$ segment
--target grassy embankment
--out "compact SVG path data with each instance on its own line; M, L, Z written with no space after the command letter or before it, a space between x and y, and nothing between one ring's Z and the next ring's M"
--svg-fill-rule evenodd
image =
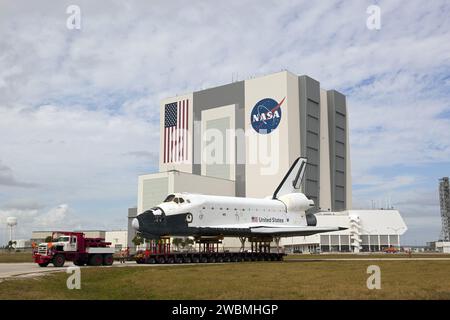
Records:
M306 259L298 262L264 262L221 264L212 264L114 268L83 268L81 275L81 290L68 290L66 287L67 273L56 273L31 279L13 279L0 282L0 299L186 299L450 299L450 261L314 261ZM381 290L368 290L366 284L368 276L367 267L374 264L381 268Z

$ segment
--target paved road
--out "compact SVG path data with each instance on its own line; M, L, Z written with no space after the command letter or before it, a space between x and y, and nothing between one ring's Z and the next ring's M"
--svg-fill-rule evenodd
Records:
M42 275L53 272L66 272L67 267L74 266L72 263L66 263L63 268L57 268L50 265L44 268L40 267L35 263L0 263L0 279L15 277L32 277ZM150 267L174 266L179 266L194 265L192 264L156 264L152 265L146 264L138 264L133 261L127 261L126 263L122 264L118 262L114 262L113 266L101 266L101 268L124 267ZM100 267L84 266L80 268L98 268Z
M66 271L66 267L73 266L73 263L66 263L64 268L57 268L50 265L44 268L40 267L35 263L0 263L0 278L19 277L26 277L40 275L51 272L59 272ZM142 266L133 261L129 261L124 264L117 263L116 261L112 267L137 266ZM87 267L81 267L84 268L89 268Z

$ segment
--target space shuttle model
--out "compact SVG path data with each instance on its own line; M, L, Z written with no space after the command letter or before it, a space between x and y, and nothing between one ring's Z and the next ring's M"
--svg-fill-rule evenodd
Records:
M156 239L166 236L183 236L206 237L212 236L231 237L272 237L276 238L296 236L306 236L318 233L337 231L347 229L336 226L316 227L317 221L315 215L307 212L315 203L299 191L305 171L307 162L306 158L297 158L292 165L279 185L271 196L262 199L254 198L219 196L185 193L179 193L169 194L164 202L153 208L139 214L132 222L132 226L144 237L148 239Z

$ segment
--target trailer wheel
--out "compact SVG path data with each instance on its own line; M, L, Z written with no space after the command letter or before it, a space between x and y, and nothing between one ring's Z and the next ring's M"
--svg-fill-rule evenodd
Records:
M103 264L109 266L113 264L114 260L113 255L111 254L105 254L103 258Z
M157 260L158 264L164 264L166 262L164 257L162 256L160 257L158 257Z
M52 261L55 267L63 267L65 262L65 256L61 254L58 254L53 257L53 261Z
M47 267L49 263L50 262L46 262L44 263L39 263L39 266L42 267Z
M77 261L73 261L74 265L78 266L82 266L86 263L84 261L80 260L75 260Z
M192 261L190 257L184 257L183 262L186 263L191 263Z
M102 265L103 261L103 257L99 254L95 254L91 256L90 255L89 261L89 265L94 266L98 266Z
M170 257L167 259L167 263L169 264L173 264L175 261L176 260L172 257Z

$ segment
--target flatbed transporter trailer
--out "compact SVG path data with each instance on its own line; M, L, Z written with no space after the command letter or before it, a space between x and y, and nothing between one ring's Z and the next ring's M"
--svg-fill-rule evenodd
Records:
M245 238L240 238L242 246L240 252L219 251L219 246L221 239L216 237L210 238L197 238L196 242L198 245L198 251L192 252L172 252L169 237L163 237L158 240L150 240L146 250L141 250L136 253L135 259L138 264L156 264L209 263L235 262L254 261L282 261L286 254L282 252L270 252L270 246L271 238L249 238L251 245L251 251L247 253L244 249Z

